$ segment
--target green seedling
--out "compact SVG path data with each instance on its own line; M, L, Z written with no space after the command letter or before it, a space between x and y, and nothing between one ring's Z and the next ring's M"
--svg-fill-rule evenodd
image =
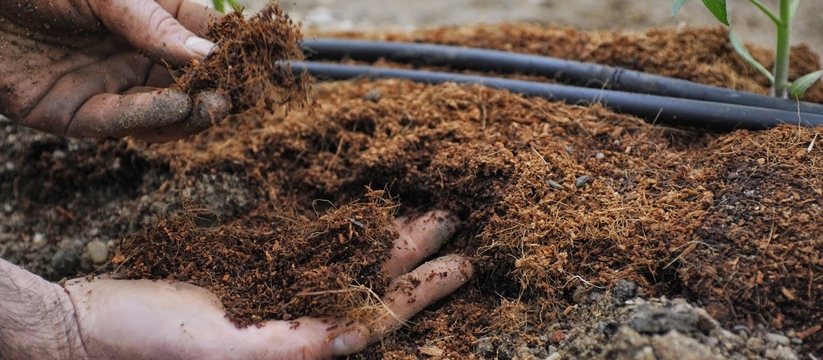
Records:
M237 0L212 0L214 9L219 12L224 13L226 9L224 4L228 4L230 8L235 9L237 9L241 7Z
M730 42L734 49L745 61L753 66L760 72L769 79L772 85L772 95L779 97L786 98L788 93L795 99L801 98L805 92L823 76L823 70L816 71L802 76L793 82L788 82L791 27L792 20L798 8L800 0L779 0L779 9L776 14L759 0L748 0L763 13L770 18L777 28L777 38L773 73L769 71L752 56L741 42L734 34L729 21L726 0L702 0L707 9L722 23L729 27ZM676 15L686 0L675 0L672 10L672 16Z

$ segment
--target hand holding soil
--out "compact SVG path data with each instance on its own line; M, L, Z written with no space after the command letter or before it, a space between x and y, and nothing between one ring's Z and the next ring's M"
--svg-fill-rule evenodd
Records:
M162 1L34 1L13 1L0 8L0 47L3 51L0 60L0 112L18 123L59 135L78 137L119 137L130 136L149 141L169 141L200 132L226 116L230 110L227 98L214 92L202 92L191 96L179 90L167 89L174 81L168 67L180 67L193 60L202 59L215 45L202 37L215 13L200 5L184 0Z
M399 327L423 308L453 292L471 278L473 270L467 259L456 255L444 256L419 266L422 261L436 252L454 233L459 224L449 213L434 211L413 220L398 218L394 222L399 235L382 270L393 280L382 298L383 309L364 319L327 319L304 317L288 321L270 321L258 326L238 328L226 316L225 310L215 295L204 289L187 283L145 280L78 279L67 282L65 286L73 302L88 355L94 358L135 358L136 353L147 359L182 358L202 359L211 358L271 359L322 358L358 352Z

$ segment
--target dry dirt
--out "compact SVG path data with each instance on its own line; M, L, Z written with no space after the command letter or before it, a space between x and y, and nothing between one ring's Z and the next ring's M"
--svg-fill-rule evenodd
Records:
M127 140L65 140L3 123L0 150L1 256L55 281L93 270L109 270L118 245L118 265L133 276L193 281L218 293L230 310L229 317L242 324L309 313L314 306L281 309L265 286L283 281L282 299L292 299L286 280L299 276L326 280L340 272L368 278L380 255L346 252L366 248L383 249L390 234L378 233L393 215L412 214L435 208L453 210L465 224L443 253L460 252L474 259L476 279L358 357L367 358L708 358L783 358L820 356L823 284L819 279L823 267L821 149L808 147L820 130L783 127L760 132L736 131L728 133L661 127L599 107L565 105L476 86L414 84L400 80L318 83L311 92L316 106L264 115L235 116L199 136L172 144L150 146ZM539 25L456 26L413 32L349 33L345 36L427 41L503 49L605 63L764 93L763 81L728 49L723 30L688 29L634 33L585 32ZM262 312L238 307L241 290L273 306ZM817 56L800 48L800 63L798 73L819 67ZM289 273L272 260L282 257L304 265ZM351 258L370 260L362 265L319 270L318 263L346 266ZM338 243L330 252L293 252ZM823 100L819 86L810 93L813 101ZM344 286L347 278L320 284ZM759 50L754 52L766 61L769 53Z

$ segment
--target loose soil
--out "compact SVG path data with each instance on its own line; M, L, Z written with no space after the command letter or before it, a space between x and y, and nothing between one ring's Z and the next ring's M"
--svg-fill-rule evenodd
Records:
M385 229L392 216L446 208L459 216L465 225L441 253L463 253L473 259L475 280L414 318L407 326L356 357L386 358L521 358L555 356L574 358L629 358L653 348L658 358L666 358L656 344L685 333L690 337L673 343L698 344L720 358L771 358L769 351L790 348L804 354L823 355L821 261L823 181L819 176L823 150L811 145L820 130L784 126L758 133L742 130L727 133L657 126L598 106L566 105L476 86L416 84L401 80L317 83L311 90L312 107L232 117L201 135L171 144L149 146L132 141L91 141L58 139L7 124L2 130L0 179L3 227L0 255L53 280L113 268L113 264L95 265L89 255L97 243L108 244L121 276L173 279L192 282L216 292L228 308L228 316L240 325L309 314L321 304L344 310L368 301L368 296L340 298L315 295L364 283L379 292L384 281L373 272L393 234ZM347 33L339 36L421 41L501 49L603 63L765 94L765 82L732 52L721 29L652 30L641 34L581 31L537 25L451 27L392 34ZM818 57L803 46L796 49L793 76L820 68ZM807 94L811 101L823 101L819 84ZM675 326L685 315L694 320L692 328ZM754 48L754 55L768 63L768 51ZM667 327L641 319L672 319ZM759 347L748 343L773 339Z

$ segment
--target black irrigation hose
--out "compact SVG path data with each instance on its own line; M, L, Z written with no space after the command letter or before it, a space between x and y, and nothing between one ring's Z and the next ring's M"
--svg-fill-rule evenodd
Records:
M321 38L304 40L303 47L310 60L338 60L348 58L359 61L373 62L383 58L390 61L414 64L420 66L446 66L458 70L491 71L507 74L518 73L543 76L580 86L656 95L766 108L805 113L823 114L823 105L805 102L799 102L751 93L743 92L615 67L533 55L492 50L431 44L372 41Z
M501 78L415 70L309 62L292 62L291 67L297 73L307 72L321 80L341 80L359 78L400 78L422 83L435 84L450 82L465 84L479 84L496 89L504 89L527 96L532 96L564 101L571 104L584 103L599 103L618 112L632 114L651 122L682 126L703 127L718 130L725 130L737 128L758 129L770 128L780 124L790 124L813 127L823 126L823 114L803 114L799 116L797 112L721 103L608 90L604 90Z

